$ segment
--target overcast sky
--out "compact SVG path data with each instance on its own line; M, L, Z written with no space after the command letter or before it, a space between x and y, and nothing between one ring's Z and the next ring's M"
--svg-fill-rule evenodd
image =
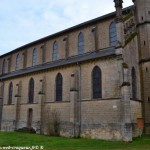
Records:
M113 0L0 0L0 55L1 55L23 45L49 35L78 24L83 22L103 15L110 12L115 11ZM123 8L132 5L132 0L124 0Z

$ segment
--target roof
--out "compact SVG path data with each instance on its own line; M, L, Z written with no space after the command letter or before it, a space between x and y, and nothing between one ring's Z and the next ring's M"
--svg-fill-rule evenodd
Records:
M0 76L0 80L8 79L11 78L21 76L26 74L30 74L34 72L35 74L35 72L39 72L50 69L59 67L68 65L72 64L76 64L84 62L89 60L101 58L111 56L116 56L116 52L115 47L111 47L106 49L90 52L81 55L77 55L75 56L69 57L66 59L62 59L57 61L53 61L48 63L43 64L31 67L16 71L8 73L9 74L2 75Z
M23 49L28 48L28 47L38 43L41 42L42 44L42 42L54 37L59 36L63 34L65 34L72 31L80 28L91 24L91 25L100 21L102 21L108 19L112 17L115 17L116 13L117 12L113 12L108 14L107 14L91 20L85 22L69 28L56 33L43 38L37 40L22 46L15 49L7 53L0 56L0 58L4 57L11 54L15 52L17 52ZM128 7L127 7L123 9L123 11L124 13L129 10L133 7L133 5Z

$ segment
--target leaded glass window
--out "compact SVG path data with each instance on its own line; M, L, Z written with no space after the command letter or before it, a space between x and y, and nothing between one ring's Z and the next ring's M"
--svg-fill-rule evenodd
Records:
M137 89L136 76L136 72L134 67L133 67L131 72L132 80L132 98L136 98L137 94Z
M59 73L56 78L56 101L62 101L62 92L63 80L62 75Z
M109 28L109 36L110 42L110 46L116 46L117 38L116 26L115 22L112 22Z
M95 68L94 66L92 79L93 81L93 96L94 100L96 98L102 98L102 79L101 70L97 65Z
M13 92L13 86L12 81L9 86L9 92L8 103L9 105L12 104Z
M2 74L5 74L6 72L6 60L4 58L2 69Z
M20 58L19 53L16 58L16 70L18 70L20 66Z
M84 36L82 32L81 31L78 37L78 54L83 54L84 52Z
M35 47L33 51L32 62L32 66L35 66L37 63L37 51Z
M32 77L29 82L29 103L33 103L34 101L34 79Z
M58 44L55 40L53 47L53 61L58 60Z

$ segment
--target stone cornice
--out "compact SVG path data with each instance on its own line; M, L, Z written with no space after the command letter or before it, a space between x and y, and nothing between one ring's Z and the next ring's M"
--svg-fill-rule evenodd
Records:
M139 62L139 64L146 63L146 62L150 62L150 58L146 58L148 59L141 59Z
M138 23L136 26L138 27L142 25L149 24L150 24L150 21L145 21L141 23Z

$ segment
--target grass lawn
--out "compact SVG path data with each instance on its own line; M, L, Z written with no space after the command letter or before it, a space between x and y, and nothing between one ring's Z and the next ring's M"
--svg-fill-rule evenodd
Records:
M50 137L42 135L32 134L23 133L13 132L0 132L0 147L11 146L27 146L44 146L44 150L150 150L150 136L144 136L140 138L136 138L133 142L128 143L124 142L116 142L99 140L83 139L74 139L59 137Z

